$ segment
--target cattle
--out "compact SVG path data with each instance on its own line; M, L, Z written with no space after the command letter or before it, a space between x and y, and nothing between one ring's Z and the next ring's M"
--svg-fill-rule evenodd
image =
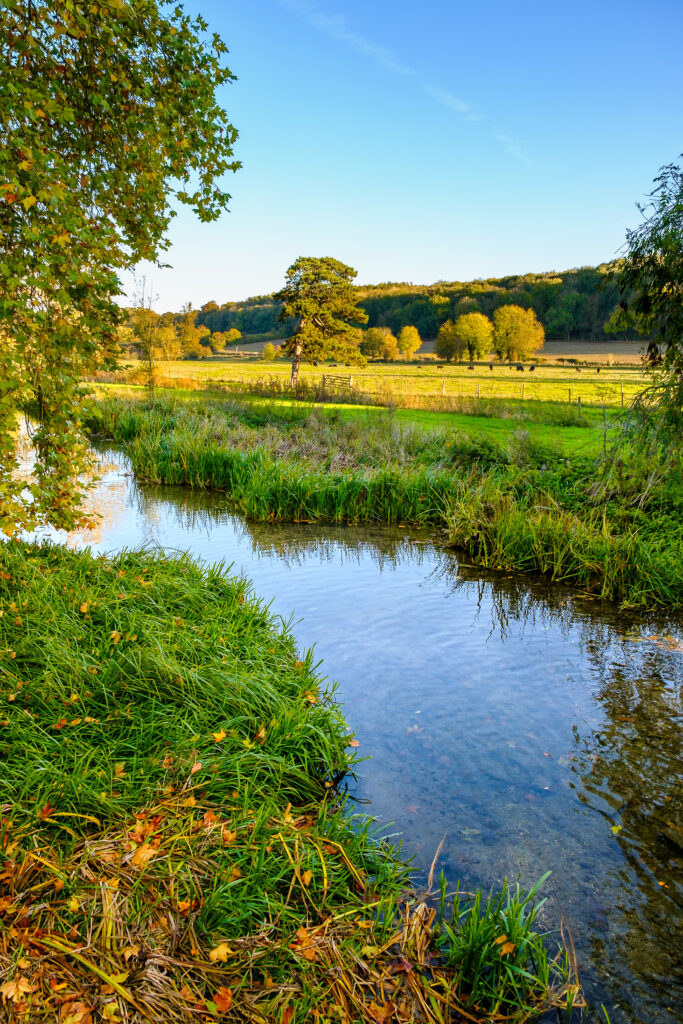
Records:
M517 371L522 372L524 372L524 366L520 363L519 362L516 366Z
M535 365L531 365L529 368L529 372L534 372L536 368Z

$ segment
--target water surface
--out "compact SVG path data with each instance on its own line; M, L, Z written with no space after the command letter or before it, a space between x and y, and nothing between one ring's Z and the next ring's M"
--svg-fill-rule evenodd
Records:
M576 942L582 980L591 1005L589 1019L601 1020L600 1003L608 1009L612 1024L672 1024L681 1020L683 1003L682 941L683 791L680 769L683 677L683 624L647 620L534 581L486 573L467 565L419 533L405 530L249 524L231 513L223 496L137 485L120 456L108 452L109 467L90 499L103 518L98 530L68 539L106 552L151 542L212 561L223 560L248 577L275 613L291 623L302 648L315 645L322 672L339 683L338 695L364 760L351 787L353 798L391 834L398 834L418 873L426 873L441 839L446 836L440 864L452 884L459 879L463 888L499 886L506 875L528 887L550 868L542 923L554 929L564 917Z

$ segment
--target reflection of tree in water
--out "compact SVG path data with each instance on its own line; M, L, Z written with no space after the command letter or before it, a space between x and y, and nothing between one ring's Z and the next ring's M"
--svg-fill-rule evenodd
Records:
M681 969L683 890L683 780L680 773L683 675L681 655L650 639L637 645L627 639L617 643L613 633L611 649L591 641L591 656L601 685L596 697L606 715L600 728L583 737L575 728L577 751L574 770L579 777L578 798L606 818L615 829L626 862L618 872L625 896L619 908L621 953L630 962L635 978L671 987L671 1008L683 1002L683 973ZM594 958L603 958L601 944L594 942Z
M549 626L564 633L579 628L581 651L591 667L596 686L593 699L605 715L600 725L583 734L575 725L574 787L580 802L605 818L607 834L617 844L624 857L608 876L610 887L623 894L617 905L610 907L609 934L592 933L590 948L597 974L603 977L614 967L615 955L630 969L627 992L622 971L614 971L614 1003L620 1003L630 1021L676 1021L660 1008L669 1005L673 1016L683 1001L683 974L681 966L683 891L683 783L680 768L683 716L683 657L679 645L667 642L666 633L671 628L680 636L680 622L666 625L572 594L538 580L521 577L507 577L460 565L454 559L442 562L431 575L449 582L453 589L468 590L480 616L490 616L491 632L498 631L502 639L515 632Z

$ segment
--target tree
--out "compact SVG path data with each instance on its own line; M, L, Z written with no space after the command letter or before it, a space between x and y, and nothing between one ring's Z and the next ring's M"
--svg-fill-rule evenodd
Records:
M121 290L118 274L144 260L156 261L168 244L167 230L175 204L188 204L203 221L216 220L230 199L219 183L225 173L240 166L232 158L236 133L216 98L216 91L233 77L224 64L225 46L217 36L205 41L206 22L160 0L101 0L97 3L8 0L0 6L0 122L4 128L0 161L0 527L5 533L46 522L69 529L86 520L81 508L83 486L79 479L89 460L81 429L86 394L81 382L85 370L115 365L117 329L123 314L114 299ZM24 481L16 479L17 457L14 429L18 410L31 404L39 421L33 436L37 464L28 497Z
M457 331L455 326L451 320L447 320L439 329L435 344L435 352L439 358L445 359L449 362L454 358L461 359L463 353L466 347L466 343L460 336Z
M493 314L495 351L500 359L517 360L527 359L542 347L544 340L544 330L534 311L514 305L504 305L497 308Z
M270 361L274 360L276 355L275 346L269 342L265 344L261 354L261 359L265 361Z
M626 255L614 272L621 295L622 309L633 316L638 324L652 333L647 353L652 365L663 363L666 371L676 374L683 372L683 165L672 163L661 168L647 204L637 206L644 219L638 228L627 231Z
M360 343L360 352L369 359L396 359L398 355L398 342L389 327L373 327L363 331Z
M478 312L469 312L458 317L454 326L455 332L463 343L467 350L471 361L475 359L482 359L491 351L493 339L493 326L490 320L485 315Z
M365 312L358 308L352 282L357 272L352 268L332 258L299 257L287 270L285 286L274 296L282 305L279 318L281 322L291 317L297 318L298 324L295 334L285 342L285 349L292 358L291 386L296 387L301 359L326 359L331 339L346 335L352 330L351 323L364 323L368 320Z
M404 326L401 330L399 335L398 344L399 349L404 358L409 360L418 350L422 343L418 330L413 326Z
M156 384L156 367L159 345L158 335L160 318L152 308L153 303L158 296L153 296L151 288L148 288L146 278L143 276L136 286L135 305L133 309L131 319L134 333L145 365L146 381L149 400L153 401Z
M231 328L224 334L225 342L225 346L235 344L238 340L242 338L242 332L236 328Z

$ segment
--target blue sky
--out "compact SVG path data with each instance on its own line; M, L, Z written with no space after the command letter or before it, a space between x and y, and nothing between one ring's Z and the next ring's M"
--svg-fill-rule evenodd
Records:
M280 288L286 268L300 255L331 255L358 269L358 282L403 281L426 283L568 268L612 259L623 243L626 228L639 222L635 202L644 198L659 167L683 152L683 3L679 0L581 0L562 6L528 0L489 0L485 5L443 0L227 0L190 0L185 9L202 14L230 46L228 64L239 79L223 91L224 104L240 134L235 153L245 166L225 183L232 196L229 212L213 225L200 224L185 210L172 222L171 270L146 269L162 309L179 309L183 302L229 301Z

